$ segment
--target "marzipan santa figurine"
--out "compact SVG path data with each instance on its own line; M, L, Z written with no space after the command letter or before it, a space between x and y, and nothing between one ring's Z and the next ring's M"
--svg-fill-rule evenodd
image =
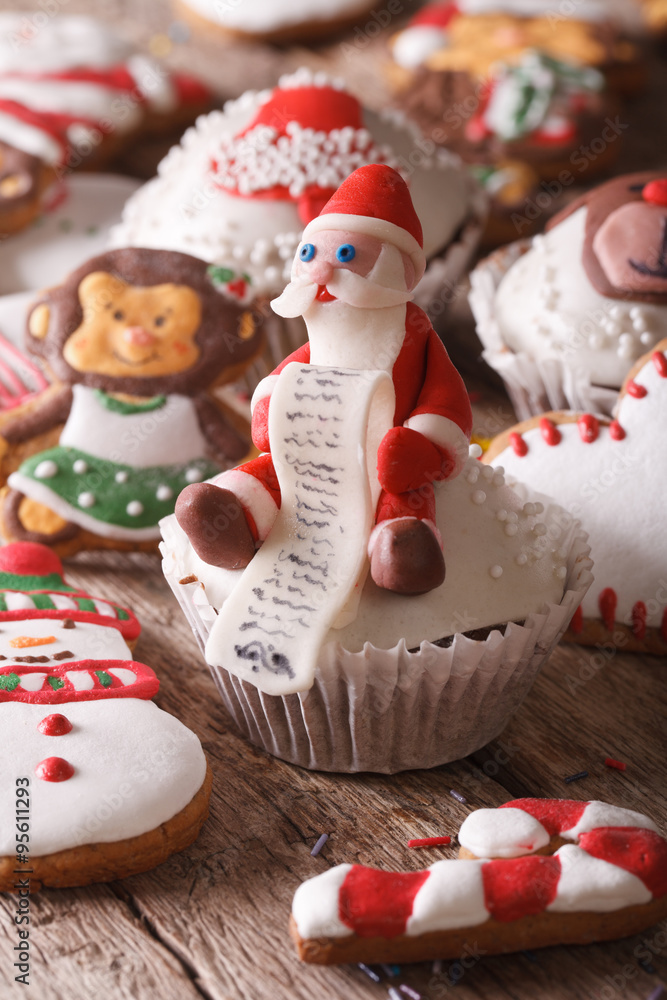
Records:
M455 478L467 457L472 418L467 391L424 312L409 300L425 269L422 230L405 181L393 168L372 163L353 172L305 230L295 257L290 284L271 306L282 317L304 317L310 339L260 383L253 396L252 438L261 456L208 482L190 485L180 494L175 515L202 560L229 570L245 567L270 531L282 499L270 452L268 422L272 392L282 370L289 362L370 371L384 370L391 375L396 399L393 426L383 438L377 453L377 475L382 489L368 546L371 576L379 587L403 594L421 594L442 584L445 574L445 561L435 518L433 482Z

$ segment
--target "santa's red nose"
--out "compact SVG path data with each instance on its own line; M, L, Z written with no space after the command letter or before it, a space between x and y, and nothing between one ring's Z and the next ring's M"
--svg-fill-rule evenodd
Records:
M123 337L124 341L132 346L141 347L146 347L150 346L156 342L156 337L152 333L141 326L126 327L123 333Z
M642 198L647 202L663 207L667 207L667 178L662 178L651 181L642 188Z

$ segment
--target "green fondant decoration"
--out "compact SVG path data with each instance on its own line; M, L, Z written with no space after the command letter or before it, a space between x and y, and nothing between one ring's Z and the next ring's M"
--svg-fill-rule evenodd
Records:
M0 573L0 590L7 591L20 591L24 592L37 591L66 592L72 592L77 589L70 586L56 573L49 574L44 576L17 575L8 573Z
M0 689L7 690L11 692L18 686L20 679L16 673L6 674L0 675Z
M165 404L167 400L166 395L160 395L147 400L141 403L130 403L109 395L99 389L95 389L94 393L99 403L106 409L111 412L117 413L125 416L140 413L150 412L162 408Z
M64 687L64 681L59 677L52 676L47 678L47 681L54 691L56 691Z
M214 265L210 265L207 269L207 273L211 279L216 284L225 284L232 280L235 276L235 272L231 269Z
M219 466L202 457L184 464L138 468L116 463L90 455L75 448L56 447L32 456L20 466L20 473L46 487L72 507L69 518L76 523L79 511L100 522L130 529L138 529L156 526L161 518L173 513L177 497L190 481L185 477L188 470L196 469L200 480L209 479L220 472ZM58 474L46 480L35 477L35 470L41 461L54 460L58 467ZM96 501L93 507L81 509L77 498L84 492L92 492ZM173 494L170 500L157 500L157 490L160 485L167 485ZM133 516L127 513L128 504L138 500L144 507L140 514ZM85 461L87 469L86 473L74 473L73 466L78 459ZM126 482L118 483L114 477L120 470L127 474Z
M102 686L106 688L110 686L113 682L111 675L105 671L99 670L94 672Z
M96 607L94 601L88 598L75 598L75 601L81 611L96 612Z
M122 608L118 607L114 605L114 610L116 611L117 619L123 621L129 620L130 616L127 611Z

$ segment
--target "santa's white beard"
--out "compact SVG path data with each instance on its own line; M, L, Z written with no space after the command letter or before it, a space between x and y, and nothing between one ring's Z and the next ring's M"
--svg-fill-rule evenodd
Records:
M314 364L360 370L386 370L390 375L405 337L406 303L383 308L361 308L339 300L327 303L314 301L304 316L310 344L310 362Z

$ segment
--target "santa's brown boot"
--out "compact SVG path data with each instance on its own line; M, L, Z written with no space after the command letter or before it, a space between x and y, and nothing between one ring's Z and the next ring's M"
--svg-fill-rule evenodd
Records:
M188 537L197 555L206 563L230 570L242 569L246 567L255 553L255 541L247 521L241 504L231 491L208 483L198 483L186 487L179 496L175 508L176 519Z
M425 593L439 586L445 580L445 563L441 548L432 530L424 521L411 517L389 522L379 530L371 555L370 564L372 580L380 587L399 594L414 595Z

